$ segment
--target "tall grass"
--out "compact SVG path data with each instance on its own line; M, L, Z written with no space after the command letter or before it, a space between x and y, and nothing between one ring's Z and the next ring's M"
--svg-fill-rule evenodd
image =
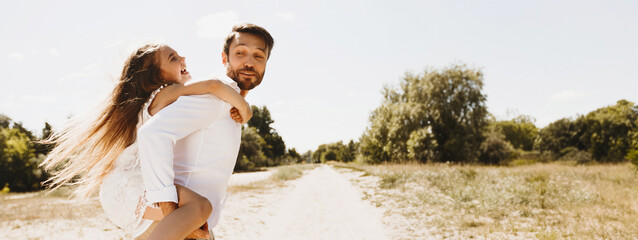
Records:
M296 179L302 176L304 170L308 170L313 169L318 166L315 164L295 164L293 165L288 165L276 167L276 171L272 174L271 178L278 181L284 181Z
M506 238L524 236L543 239L582 238L600 238L627 239L638 238L638 172L631 165L602 165L572 166L564 164L540 164L512 167L500 167L408 164L410 165L397 165L359 166L363 170L379 177L378 187L383 194L389 196L399 203L393 206L406 206L405 216L422 220L425 226L436 226L443 235L456 234L463 238L468 237Z
M102 211L98 200L94 198L87 200L68 200L74 189L67 187L63 187L51 192L45 191L26 193L10 193L0 195L0 220L0 224L4 224L5 221L13 221L20 220L25 221L55 219L80 219L95 216L95 213Z

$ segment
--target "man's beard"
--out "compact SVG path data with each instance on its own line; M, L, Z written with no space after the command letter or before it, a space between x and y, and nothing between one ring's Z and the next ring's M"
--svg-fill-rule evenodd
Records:
M238 85L239 88L243 90L251 90L260 84L263 78L263 73L261 74L256 71L253 67L247 67L237 70L232 69L230 66L227 69L227 76L234 80ZM256 76L252 77L254 81L248 79L244 79L247 77L242 77L240 73L239 72L243 71L251 72Z

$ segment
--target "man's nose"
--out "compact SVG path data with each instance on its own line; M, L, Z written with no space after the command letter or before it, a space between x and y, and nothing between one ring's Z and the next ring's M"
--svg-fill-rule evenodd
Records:
M254 65L254 58L252 57L248 57L244 64L245 64L246 67L253 67Z

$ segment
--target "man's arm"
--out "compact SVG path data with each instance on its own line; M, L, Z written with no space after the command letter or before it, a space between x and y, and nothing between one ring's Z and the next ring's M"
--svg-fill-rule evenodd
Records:
M194 96L183 96L173 103L157 113L150 119L139 129L137 137L142 175L144 183L146 187L146 196L149 202L153 203L164 202L178 202L177 194L174 183L174 173L173 166L174 148L176 141L200 129L207 127L222 116L222 110L223 102L217 98L209 95L198 95Z

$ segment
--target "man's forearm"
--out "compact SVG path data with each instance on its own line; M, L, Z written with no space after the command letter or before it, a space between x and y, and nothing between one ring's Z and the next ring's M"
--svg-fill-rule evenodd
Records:
M174 145L172 139L168 136L164 136L155 126L151 125L146 128L142 127L138 133L138 144L142 176L146 189L146 197L151 203L162 202L178 202L177 193L174 184L173 155L173 151Z

